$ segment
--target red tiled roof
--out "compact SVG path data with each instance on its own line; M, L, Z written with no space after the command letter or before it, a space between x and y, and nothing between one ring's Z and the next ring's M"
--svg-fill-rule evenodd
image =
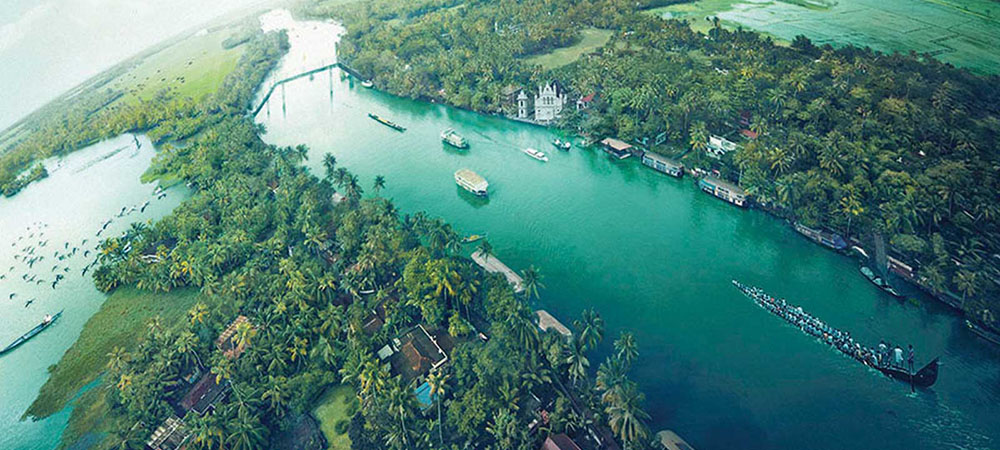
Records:
M547 437L540 450L581 450L579 446L570 438L565 434L558 434L554 435L551 435Z
M590 94L581 98L580 100L584 102L590 102L594 100L595 94L593 93Z
M742 129L740 133L744 136L750 139L755 139L758 137L758 133L755 132L748 129Z

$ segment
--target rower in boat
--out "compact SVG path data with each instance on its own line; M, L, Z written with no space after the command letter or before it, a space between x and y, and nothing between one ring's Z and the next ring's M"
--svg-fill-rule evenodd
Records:
M743 293L758 305L801 329L805 333L815 337L843 353L889 377L910 383L912 386L929 387L935 383L938 375L939 359L934 359L918 371L913 371L914 354L911 345L908 356L904 363L902 348L898 346L891 351L891 357L854 341L849 332L839 331L806 312L800 307L786 303L784 299L776 299L758 288L745 285L733 279L733 284ZM879 345L880 351L884 345Z

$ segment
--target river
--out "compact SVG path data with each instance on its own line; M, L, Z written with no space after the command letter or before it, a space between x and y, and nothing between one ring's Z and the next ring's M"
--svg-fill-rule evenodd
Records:
M308 168L322 175L322 154L329 152L359 177L368 190L376 174L387 177L384 194L405 213L424 211L447 220L464 233L488 233L497 256L517 271L534 264L545 276L539 304L568 324L586 308L595 308L607 322L606 340L591 359L595 369L621 329L635 332L641 354L631 374L646 394L653 430L672 428L699 449L770 448L988 449L1000 444L1000 352L969 334L958 317L913 289L902 289L913 301L902 303L883 294L859 275L857 262L819 247L790 230L783 222L757 211L742 210L697 191L690 178L674 179L645 168L637 160L613 161L598 151L576 147L564 154L548 144L555 136L551 130L438 105L398 98L361 87L334 70L295 80L278 89L256 119L268 129L264 140L277 145L309 145ZM941 356L941 375L935 387L911 394L908 385L888 379L808 337L753 304L729 283L735 278L788 299L863 342L874 344L882 338L916 347L918 363ZM282 78L310 66L300 63L304 48L317 63L333 59L335 24L285 21L293 36L291 53L272 79ZM490 199L473 198L455 186L452 174L461 167L472 168L490 181ZM441 144L439 132L451 126L470 140L471 148L464 153ZM373 111L408 128L401 134L365 116ZM526 146L547 152L551 161L544 164L521 153Z
M170 189L162 200L152 196L156 185L140 183L139 178L149 165L155 151L147 138L138 136L141 146L137 149L131 135L125 135L87 147L64 158L45 161L51 176L31 185L12 198L0 199L0 294L0 348L38 324L44 315L66 310L58 321L33 339L0 359L0 450L51 450L56 446L69 417L69 409L37 422L19 420L48 377L47 367L58 362L63 353L77 338L86 321L97 311L106 296L95 289L90 274L81 276L82 269L95 259L94 248L98 239L120 234L132 223L158 219L167 214L183 200L187 190L182 187ZM30 247L35 251L28 259L40 256L45 257L29 267L22 256L32 251ZM123 206L136 207L136 211L117 218ZM53 289L51 285L57 272L66 277ZM107 219L113 220L99 237L95 236ZM74 255L60 260L56 255L72 254L73 247L79 248ZM138 211L146 201L150 202L143 213Z

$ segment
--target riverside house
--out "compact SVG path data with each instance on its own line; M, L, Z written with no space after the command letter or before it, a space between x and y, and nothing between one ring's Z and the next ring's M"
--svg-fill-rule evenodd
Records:
M605 152L618 159L625 159L632 155L633 150L633 146L620 140L613 138L605 138L600 142Z
M535 122L541 124L548 124L558 118L568 100L565 90L560 86L558 82L551 82L539 87L539 92L534 98L535 117L534 118Z
M679 178L683 176L684 172L684 168L683 164L669 158L648 151L643 154L642 159L643 164L660 172Z
M704 176L699 182L699 187L704 191L737 206L742 207L746 207L746 194L743 189L731 183L724 181L713 176Z
M186 444L190 437L190 433L186 428L182 420L174 416L170 416L154 431L147 443L148 448L155 450L179 450L184 449Z
M706 149L706 153L712 158L719 159L729 153L740 149L739 145L720 136L712 135L709 139Z

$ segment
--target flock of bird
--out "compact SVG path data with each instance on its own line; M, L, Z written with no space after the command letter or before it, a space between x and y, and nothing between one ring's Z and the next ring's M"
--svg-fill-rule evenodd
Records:
M144 213L151 201L147 200L142 205L124 206L114 217L107 219L96 233L94 239L85 238L78 242L63 242L61 246L57 244L52 245L46 235L50 225L43 222L35 222L25 228L23 232L9 246L15 250L14 259L16 263L0 274L0 285L17 283L19 277L22 286L30 286L48 284L55 290L71 270L70 263L77 257L90 260L82 269L80 275L85 276L90 269L97 265L99 261L97 254L100 247L100 238L115 218L123 218L134 213ZM168 193L158 186L152 195L157 199L163 199ZM10 288L7 301L14 301L18 299L18 293ZM37 297L25 299L24 308L29 307L36 301ZM53 262L52 266L47 272L41 269ZM18 277L16 273L19 265L23 273Z

